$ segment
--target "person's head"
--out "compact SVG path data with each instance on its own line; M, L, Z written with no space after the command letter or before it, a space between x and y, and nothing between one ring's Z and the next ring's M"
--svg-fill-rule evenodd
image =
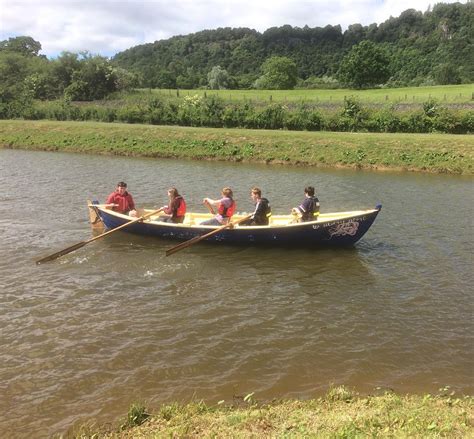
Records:
M309 196L314 196L315 192L315 191L314 187L310 186L306 187L304 191L305 191L305 195L306 194Z
M173 187L168 189L168 196L171 198L169 199L173 199L179 196L179 193L177 189Z
M126 192L127 188L127 184L124 182L122 181L117 184L117 192L122 193Z
M233 198L233 193L231 188L227 187L224 187L222 190L222 195L225 197Z
M251 190L251 198L255 201L261 198L261 192L260 188L256 187L253 187Z

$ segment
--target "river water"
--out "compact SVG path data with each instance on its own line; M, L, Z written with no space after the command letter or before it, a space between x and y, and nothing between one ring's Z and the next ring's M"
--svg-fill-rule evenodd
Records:
M436 392L447 385L458 394L473 394L473 209L474 203L473 178L467 177L389 172L384 173L273 166L94 156L74 154L0 150L0 234L2 247L0 265L0 427L3 437L45 437L90 419L115 422L134 401L142 401L152 409L162 403L203 399L212 405L223 399L227 404L252 392L258 401L289 397L306 398L321 396L331 384L348 386L365 395L391 389L401 393ZM166 201L166 188L176 185L185 196L190 210L205 211L200 202L204 196L217 197L222 186L233 186L240 211L252 211L248 189L257 184L271 201L274 213L285 213L302 198L304 185L316 185L323 212L370 208L381 202L384 207L369 232L354 248L333 250L237 248L200 244L167 258L163 252L175 243L118 232L48 264L37 266L33 261L91 236L85 201L89 197L103 201L119 180L126 180L138 206L162 206Z

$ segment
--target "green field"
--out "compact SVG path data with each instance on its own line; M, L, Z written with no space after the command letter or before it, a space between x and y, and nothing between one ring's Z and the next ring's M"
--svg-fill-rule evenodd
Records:
M24 149L132 156L248 162L330 167L344 167L362 169L385 169L464 174L474 174L474 135L422 134L313 132L302 131L205 128L90 122L16 121L0 121L0 147Z
M261 102L307 102L325 104L342 104L346 96L356 96L362 103L379 104L394 103L419 104L434 98L441 103L452 104L474 104L474 84L464 84L462 85L455 85L420 87L394 88L362 90L338 89L308 89L284 90L179 90L179 97L199 95L218 96L227 101L238 101L249 100ZM146 97L153 95L171 98L177 98L177 90L140 89L133 93L129 94L127 99L133 99L141 96Z

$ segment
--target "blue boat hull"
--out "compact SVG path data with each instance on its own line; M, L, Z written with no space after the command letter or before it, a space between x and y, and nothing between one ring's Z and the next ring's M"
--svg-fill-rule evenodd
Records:
M233 229L227 229L206 239L207 241L236 245L234 244L265 246L349 246L354 244L363 237L370 227L379 213L382 206L378 206L374 209L368 210L356 215L332 220L265 227L237 227ZM206 234L214 228L195 226L179 225L154 221L137 222L123 230L135 234L182 241ZM113 211L97 208L97 212L107 228L112 229L129 221L125 216L117 214Z

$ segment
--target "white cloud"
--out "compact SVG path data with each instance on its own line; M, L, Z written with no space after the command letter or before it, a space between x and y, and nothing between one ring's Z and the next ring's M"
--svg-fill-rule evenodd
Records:
M184 35L206 29L215 29L219 27L248 27L262 32L269 28L286 24L301 27L313 27L340 24L344 30L350 24L360 23L364 25L383 22L391 16L397 16L406 9L414 8L423 12L437 1L428 0L269 0L137 0L0 0L0 40L22 35L31 36L42 44L42 53L52 57L64 50L75 52L86 50L108 56L136 45L147 43L177 35ZM456 0L444 0L445 4Z

